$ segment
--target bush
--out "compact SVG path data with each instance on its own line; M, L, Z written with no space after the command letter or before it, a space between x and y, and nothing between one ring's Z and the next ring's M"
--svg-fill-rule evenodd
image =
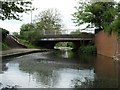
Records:
M96 47L94 45L90 45L84 46L85 45L81 46L79 50L81 52L79 53L91 54L95 54L96 52Z
M19 39L19 42L28 47L29 48L38 48L38 47L28 41L23 39Z
M20 34L17 32L13 32L13 36L18 37L16 38L21 38Z
M8 33L9 35L9 31L6 30L2 28L0 28L0 35L2 35L2 41L4 41L7 35ZM1 38L0 37L0 39L1 39Z
M0 50L5 50L9 49L8 45L4 42L0 42Z

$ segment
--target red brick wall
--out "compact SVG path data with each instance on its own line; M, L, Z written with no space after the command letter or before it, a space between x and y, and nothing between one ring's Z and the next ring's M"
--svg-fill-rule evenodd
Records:
M98 32L95 36L95 44L97 48L97 54L100 54L105 56L112 57L114 56L117 48L116 45L117 47L116 43L117 45L117 37L115 33L112 33L112 35L110 35L104 32L105 31L102 31Z
M118 41L118 58L120 61L120 38Z

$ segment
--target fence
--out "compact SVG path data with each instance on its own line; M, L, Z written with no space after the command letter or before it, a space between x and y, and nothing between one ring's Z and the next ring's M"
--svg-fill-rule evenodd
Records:
M80 34L82 32L80 30L72 29L66 29L62 30L40 30L40 33L44 35L63 35L76 34Z

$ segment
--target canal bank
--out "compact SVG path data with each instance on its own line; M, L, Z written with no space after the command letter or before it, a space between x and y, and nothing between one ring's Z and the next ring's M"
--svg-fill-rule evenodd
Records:
M12 49L3 51L2 52L0 56L0 58L4 59L7 58L19 56L28 54L33 53L42 52L49 51L49 49Z

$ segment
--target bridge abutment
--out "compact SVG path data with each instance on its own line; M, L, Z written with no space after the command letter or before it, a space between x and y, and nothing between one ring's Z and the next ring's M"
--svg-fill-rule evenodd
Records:
M54 49L54 47L57 42L44 41L40 41L38 44L40 47L50 49Z
M119 48L117 46L118 41L117 40L118 37L117 36L113 31L110 36L109 34L108 34L103 31L98 32L95 36L95 43L97 50L97 54L98 54L110 57L116 56L116 52ZM119 47L119 44L118 45Z

